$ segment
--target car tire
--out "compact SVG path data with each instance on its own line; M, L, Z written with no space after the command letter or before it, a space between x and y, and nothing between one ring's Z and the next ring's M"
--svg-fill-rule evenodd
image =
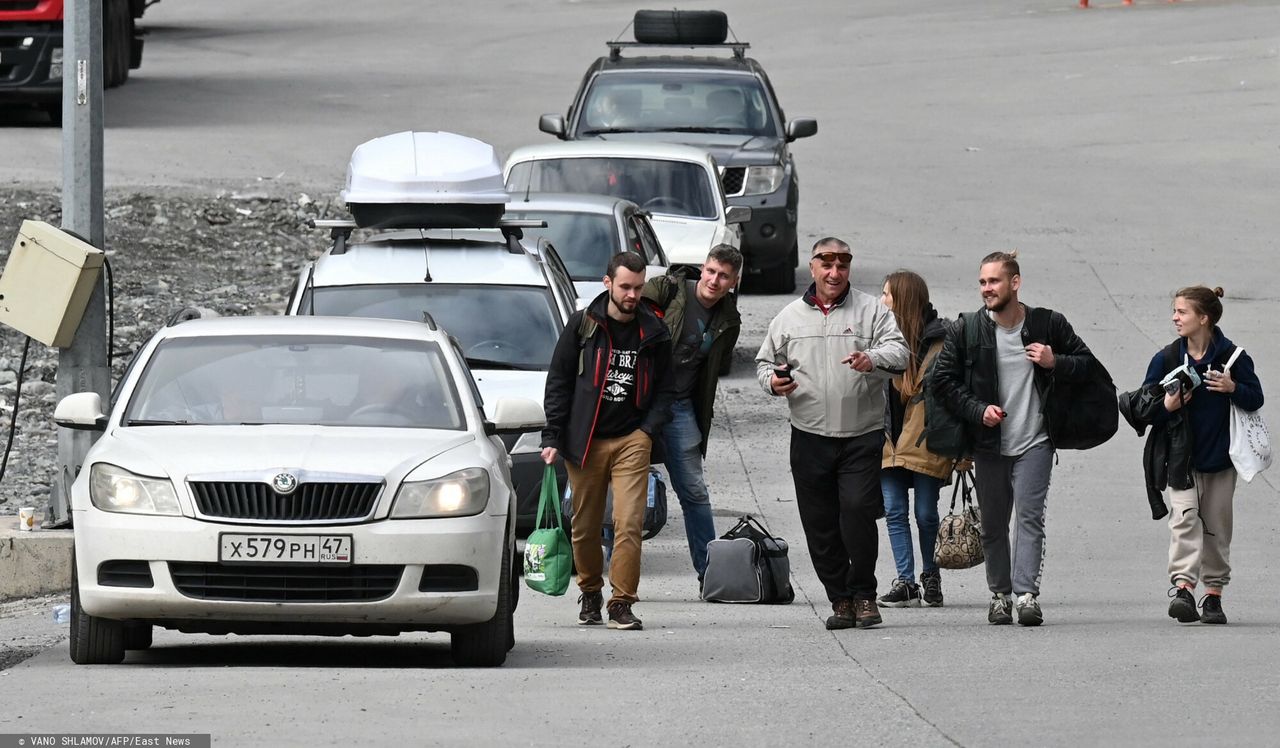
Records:
M514 645L511 575L512 544L508 541L503 554L499 584L497 609L490 620L483 623L458 627L451 633L451 652L455 664L466 667L494 667L504 664L508 652Z
M125 641L124 626L122 622L97 617L87 614L81 606L74 554L72 559L71 602L71 612L69 646L71 659L77 664L114 664L123 661L125 653Z
M133 623L135 624L127 624L124 628L124 648L127 650L145 650L150 648L153 643L153 627L149 624Z
M727 15L722 11L638 10L634 17L634 35L637 42L653 44L721 44L725 42L728 32Z

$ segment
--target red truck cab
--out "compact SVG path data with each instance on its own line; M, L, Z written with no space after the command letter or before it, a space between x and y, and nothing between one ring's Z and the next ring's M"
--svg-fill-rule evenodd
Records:
M70 71L71 65L63 59L63 42L64 0L0 0L0 105L18 103L35 104L45 109L56 122L60 120L63 74ZM141 61L142 41L135 23L145 10L146 0L103 0L103 85L108 88L120 85L127 80L129 70L138 67Z

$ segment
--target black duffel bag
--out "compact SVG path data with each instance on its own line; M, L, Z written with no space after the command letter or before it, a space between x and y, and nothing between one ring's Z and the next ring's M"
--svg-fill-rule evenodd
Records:
M707 564L702 583L702 599L709 602L787 604L795 600L791 582L787 541L771 535L753 516L744 515L727 533L707 545Z

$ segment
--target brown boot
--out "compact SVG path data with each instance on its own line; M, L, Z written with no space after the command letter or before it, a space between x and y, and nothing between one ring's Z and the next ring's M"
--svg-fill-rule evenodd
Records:
M854 616L856 627L861 628L871 627L882 623L882 618L876 603L874 599L858 599L853 601Z
M854 601L849 599L840 599L833 602L832 606L834 614L826 619L825 625L828 630L832 630L853 628L855 624Z

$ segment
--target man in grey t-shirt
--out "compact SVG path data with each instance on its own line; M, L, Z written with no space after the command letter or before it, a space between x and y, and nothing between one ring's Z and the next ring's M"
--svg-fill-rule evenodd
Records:
M1086 369L1091 354L1060 313L1025 306L1017 299L1022 277L1015 253L995 252L982 260L979 277L984 310L966 318L966 325L977 325L978 348L968 351L965 325L949 332L937 360L934 383L948 410L970 424L988 585L993 594L987 617L991 624L1012 624L1015 595L1018 622L1029 627L1044 621L1038 600L1045 545L1045 512L1054 448L1043 412L1043 400L1054 378L1074 378ZM1010 544L1010 519L1015 527ZM1030 329L1035 319L1040 329Z

